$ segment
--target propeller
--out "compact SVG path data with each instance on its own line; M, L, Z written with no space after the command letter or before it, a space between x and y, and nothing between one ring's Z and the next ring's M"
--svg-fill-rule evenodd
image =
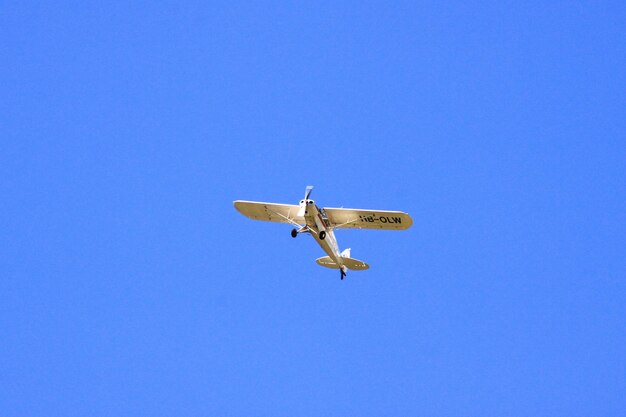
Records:
M312 191L313 188L314 187L309 185L309 186L306 187L304 200L308 200L309 197Z

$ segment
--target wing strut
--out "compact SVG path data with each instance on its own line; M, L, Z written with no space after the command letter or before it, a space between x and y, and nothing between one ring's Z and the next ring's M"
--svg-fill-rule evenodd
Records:
M359 218L355 218L355 219L348 221L338 225L333 225L333 229L335 228L339 228L351 223L353 223L359 220Z
M290 218L282 214L270 209L266 206L265 205L265 209L270 212L277 215L293 225L301 228L304 227Z

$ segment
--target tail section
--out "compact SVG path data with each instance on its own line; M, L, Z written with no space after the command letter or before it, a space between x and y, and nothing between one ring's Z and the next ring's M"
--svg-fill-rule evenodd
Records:
M369 268L369 265L362 261L355 259L347 257L342 257L342 264L346 267L351 270L365 270ZM328 256L317 258L316 262L320 265L328 268L335 269L341 269L341 267Z

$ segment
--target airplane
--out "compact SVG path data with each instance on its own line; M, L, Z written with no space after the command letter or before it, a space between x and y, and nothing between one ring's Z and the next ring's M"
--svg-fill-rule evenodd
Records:
M414 223L409 214L398 211L392 211L318 207L313 200L309 199L313 186L307 186L305 192L304 199L300 200L299 205L282 204L239 200L234 201L235 208L242 214L252 219L290 224L296 227L291 232L291 236L295 238L302 233L309 233L321 247L328 256L319 258L315 261L320 265L328 268L339 269L343 280L348 269L353 270L365 270L370 267L367 263L350 257L350 248L340 252L334 233L335 229L346 228L392 230L406 230Z

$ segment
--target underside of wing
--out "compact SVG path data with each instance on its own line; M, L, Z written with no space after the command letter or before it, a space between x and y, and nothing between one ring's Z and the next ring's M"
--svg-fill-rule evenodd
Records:
M347 228L368 229L391 230L401 230L408 229L413 223L412 219L409 214L398 211L372 210L337 208L325 208L324 210L333 228Z
M304 224L305 220L301 217L296 216L300 206L295 205L281 204L238 200L234 202L234 206L239 212L248 217L255 220L259 220L292 224Z

